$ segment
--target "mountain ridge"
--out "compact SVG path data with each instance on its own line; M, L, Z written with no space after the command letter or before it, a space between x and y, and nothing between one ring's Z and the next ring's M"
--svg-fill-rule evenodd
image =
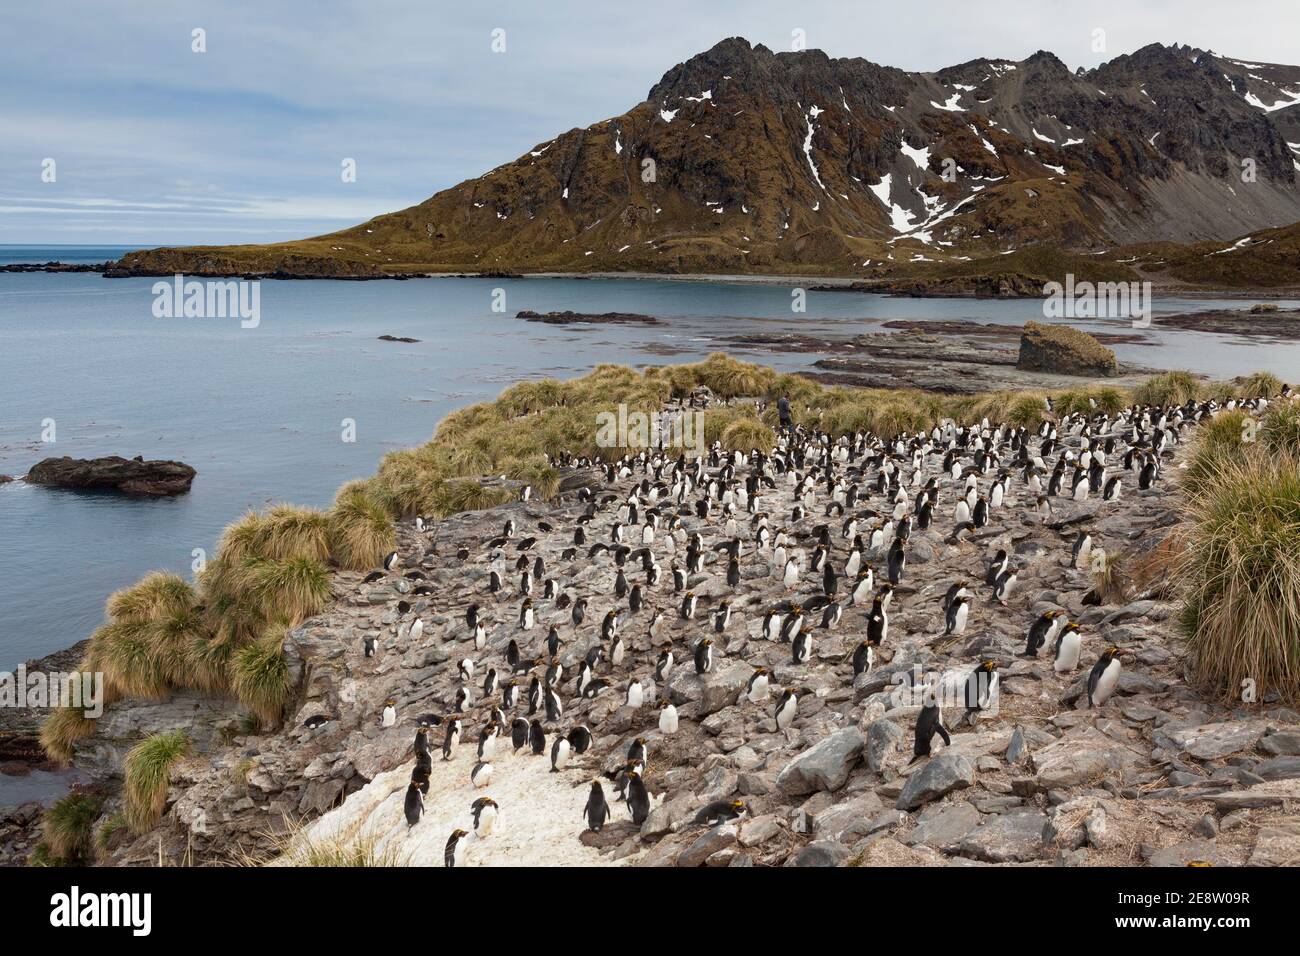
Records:
M1133 244L1215 242L1300 222L1300 67L1251 63L1188 47L1152 44L1088 70L1071 71L1055 54L1041 50L1020 61L980 58L929 73L911 73L858 58L832 58L818 50L778 53L733 36L667 70L642 101L618 116L561 133L515 159L409 207L324 236L273 245L144 250L126 255L115 267L116 274L239 274L358 277L434 272L531 271L854 275L913 262L983 262L1037 244L1102 256Z

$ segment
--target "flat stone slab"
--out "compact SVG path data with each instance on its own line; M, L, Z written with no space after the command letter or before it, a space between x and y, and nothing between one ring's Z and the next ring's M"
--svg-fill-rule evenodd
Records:
M958 789L963 789L973 784L975 779L975 768L973 762L965 756L950 754L940 754L929 759L921 768L910 776L899 795L896 805L897 809L910 811Z
M982 816L975 807L963 800L945 805L928 807L919 817L917 827L902 838L902 842L913 845L923 845L946 851L956 850L967 835L979 825Z
M1115 774L1143 759L1137 751L1106 736L1092 727L1084 727L1076 734L1062 739L1033 753L1030 759L1039 786L1045 789L1059 789L1077 786Z
M855 728L846 728L831 735L796 757L781 771L776 781L777 788L787 795L797 796L820 791L834 791L844 786L853 767L858 763L865 745L865 736Z
M1205 795L1194 795L1194 799L1207 799L1221 812L1225 813L1240 809L1269 807L1290 805L1293 801L1300 805L1300 779L1288 779L1261 783L1245 789Z
M1291 817L1274 821L1260 830L1249 862L1250 866L1300 866L1300 817Z
M1181 751L1198 760L1213 760L1254 748L1263 736L1268 726L1264 721L1226 721L1188 727L1162 728L1154 735L1155 742L1164 748Z
M990 863L1024 862L1038 858L1043 852L1048 821L1046 814L1034 808L1024 808L1009 811L986 819L984 823L968 833L959 848L962 854Z

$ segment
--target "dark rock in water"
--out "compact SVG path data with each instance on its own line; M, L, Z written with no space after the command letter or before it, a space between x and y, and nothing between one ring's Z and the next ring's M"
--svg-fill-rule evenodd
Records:
M378 336L378 340L391 342L404 343L417 343L421 340L410 337L396 336L386 334Z
M529 310L524 310L517 313L517 317L527 321L551 324L635 324L656 325L660 322L654 317L641 314L612 312L593 314L562 311L539 313Z
M133 495L166 496L187 493L196 474L195 468L177 461L165 460L145 461L140 455L133 459L110 456L96 459L48 458L33 466L25 478L29 483L78 490L111 490Z
M1088 334L1068 326L1055 326L1029 321L1022 330L1017 368L1022 370L1045 371L1063 374L1113 376L1119 374L1119 367L1115 354Z
M15 479L12 476L0 474L0 485L11 482Z
M67 263L55 261L49 261L44 263L12 263L0 265L0 273L101 273L108 267L108 263Z

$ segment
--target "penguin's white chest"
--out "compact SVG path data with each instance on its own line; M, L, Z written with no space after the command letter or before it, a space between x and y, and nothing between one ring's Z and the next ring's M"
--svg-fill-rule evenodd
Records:
M490 836L494 829L497 818L496 810L490 806L484 806L480 814L479 819L478 834L482 837L486 837Z
M659 723L659 728L662 733L667 734L672 734L677 732L678 728L678 716L675 708L670 706L664 709L661 713Z
M1072 632L1062 637L1059 653L1054 664L1054 670L1058 673L1072 672L1078 665L1081 647L1080 637L1077 633Z
M782 705L778 710L776 717L778 729L783 730L790 725L795 715L797 708L796 700L792 698Z
M1093 702L1095 706L1100 706L1106 702L1113 693L1117 685L1122 666L1118 660L1112 660L1099 677L1093 693Z

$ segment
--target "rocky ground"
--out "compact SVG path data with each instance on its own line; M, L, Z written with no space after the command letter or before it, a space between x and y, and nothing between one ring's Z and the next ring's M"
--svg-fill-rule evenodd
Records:
M33 708L0 706L0 865L17 865L23 863L39 841L42 831L42 805L51 802L58 787L48 776L60 772L47 758L39 742L39 727L47 712ZM76 669L84 653L87 641L82 642L43 658L26 662L26 672L66 673ZM27 798L33 789L48 791L45 801ZM27 786L37 778L49 782L51 786ZM74 781L76 774L59 774L70 783ZM13 662L5 662L0 669L11 667ZM24 795L18 798L11 797L16 791Z
M729 349L753 352L801 352L822 354L803 375L823 383L870 388L915 388L948 394L971 394L1001 390L1055 390L1082 384L1095 384L1096 378L1071 375L1067 370L1033 370L1020 368L1022 327L954 320L934 322L895 320L883 324L890 331L844 336L821 336L798 333L752 333L726 337L720 344ZM1119 387L1133 387L1154 370L1126 363L1102 382ZM1116 333L1093 336L1100 344L1142 341L1140 333Z
M1286 309L1262 310L1258 307L1252 309L1228 310L1213 310L1159 317L1153 320L1159 325L1204 332L1266 337L1284 340L1294 340L1300 338L1300 310Z
M1045 524L1017 475L1009 499L971 539L950 543L954 488L945 482L932 529L913 531L886 638L874 670L854 680L849 655L864 633L865 607L847 607L838 627L816 631L813 657L792 665L790 645L761 638L762 613L775 602L819 594L820 576L807 572L787 591L766 552L746 537L740 587L731 589L712 549L704 572L688 581L702 605L694 621L681 620L668 566L684 562L685 533L700 530L709 549L723 539L718 519L683 518L681 531L654 538L664 578L620 629L629 653L622 666L596 669L611 688L590 701L574 695L574 674L614 599L611 554L563 556L582 508L570 491L554 504L518 503L447 519L428 534L402 527L400 569L368 585L359 574L337 574L335 605L292 632L285 648L304 690L284 730L257 737L214 735L175 770L167 813L156 831L112 849L114 863L214 862L273 852L289 820L319 818L298 840L372 839L417 864L442 865L442 846L454 826L472 830L469 803L490 794L502 805L498 833L469 845L466 864L811 865L1081 865L1290 864L1300 859L1300 714L1269 700L1227 708L1185 684L1163 569L1178 525L1181 446L1169 454L1156 489L1138 493L1131 475L1119 502L1055 500L1055 515ZM591 749L556 774L548 759L499 748L491 784L478 791L468 781L477 734L500 695L480 701L482 677L491 666L505 677L504 647L514 637L526 657L544 657L547 626L554 621L563 640L562 720L546 723L548 736L584 722L595 736ZM895 675L914 666L960 678L986 658L1001 664L1000 707L958 728L959 709L944 711L953 744L910 766L916 707L895 694ZM437 729L427 815L408 834L401 806L418 714L449 712L460 682L455 665L467 656L477 662L463 741L450 762L440 760L441 728ZM536 593L537 625L527 632L518 627L517 542L528 536L563 590L592 600L582 628ZM1032 620L1051 609L1062 609L1084 629L1084 653L1076 674L1056 675L1047 650L1036 659L1019 658ZM647 783L655 808L636 828L604 774L618 769L638 735L649 745ZM1095 596L1093 574L1072 567L1071 542L1081 527L1121 566L1126 593ZM1097 711L1080 702L1082 681L1103 647L1113 642L1127 651L1117 694ZM941 602L948 585L966 579L975 595L969 627L957 640L945 639ZM1010 554L1021 583L1004 608L983 584L986 558L1001 547ZM587 831L580 812L593 777L602 781L614 815L602 832ZM741 821L709 828L691 821L702 805L739 798L748 809ZM806 689L791 727L779 731L772 716L780 686ZM756 664L772 669L774 696L760 705L741 696ZM783 482L761 499L776 526L790 517L792 489ZM689 649L704 635L715 637L716 665L704 676L694 674ZM489 621L487 646L476 652L462 615L475 602ZM823 521L824 499L790 530L807 559L811 529ZM665 695L677 705L681 728L669 737L658 732L658 701ZM733 618L723 634L713 633L709 612L725 597L733 602ZM606 504L589 527L590 541L606 540L617 504ZM662 685L654 682L653 662L670 645L679 663ZM519 529L498 555L488 544L509 516ZM642 708L624 706L626 687L635 678L647 689ZM396 700L397 725L381 728L378 715L388 697ZM847 546L833 517L834 563L842 567ZM486 588L490 568L501 568L506 586L494 597ZM332 718L315 733L302 724L317 713ZM379 640L377 657L363 657L364 638ZM658 631L647 630L653 608L665 612ZM638 473L612 489L622 500ZM409 634L416 615L425 626L418 639Z

